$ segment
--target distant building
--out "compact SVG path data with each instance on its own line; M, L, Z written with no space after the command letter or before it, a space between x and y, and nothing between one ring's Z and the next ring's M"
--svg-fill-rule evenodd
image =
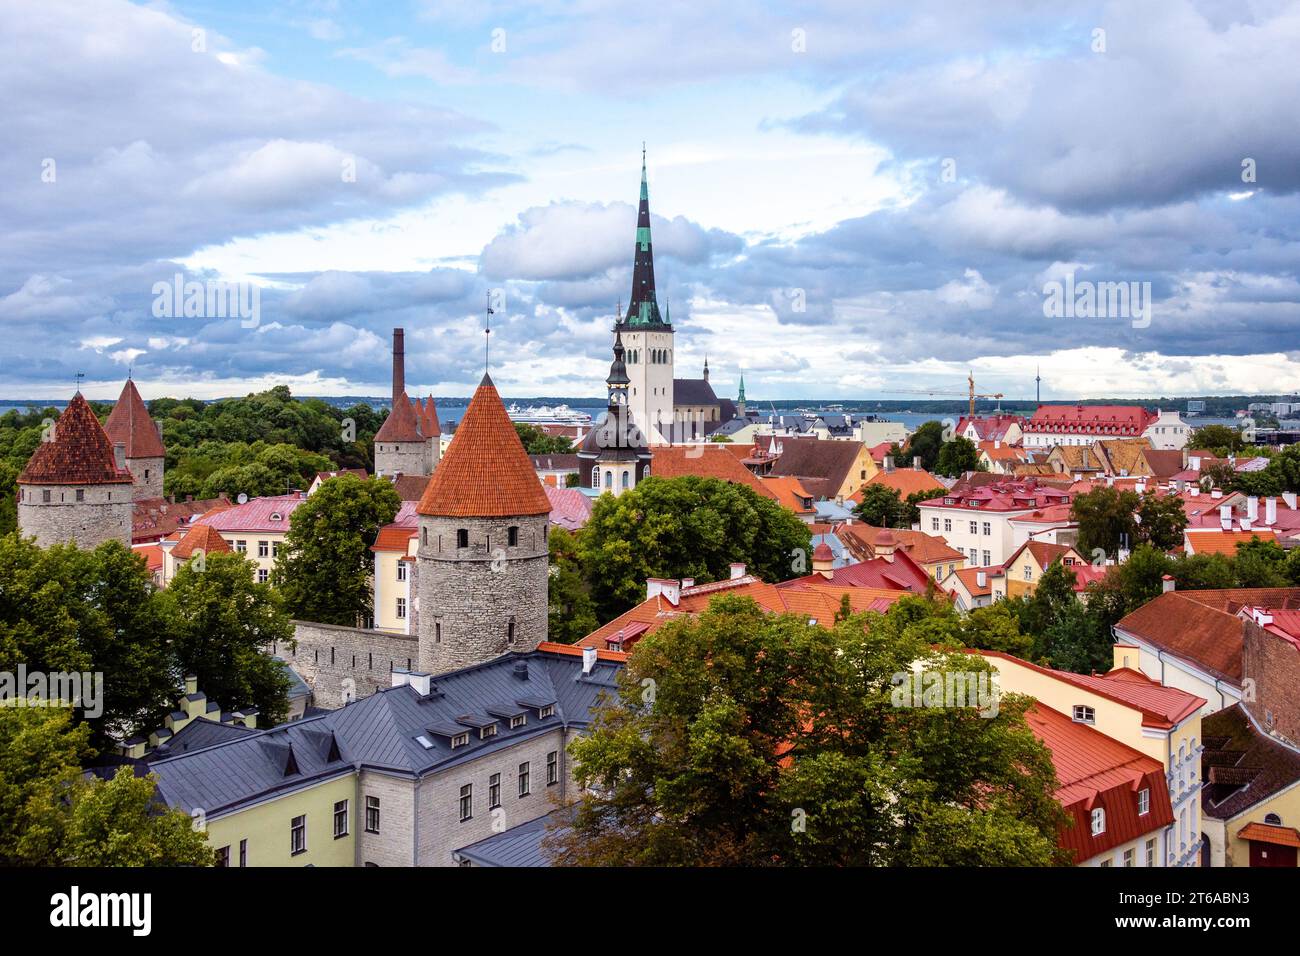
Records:
M1062 445L1090 445L1096 441L1120 438L1149 438L1155 449L1180 449L1185 447L1191 430L1176 411L1151 412L1139 406L1105 405L1040 405L1036 412L1023 426L1023 444L1028 448Z
M377 474L383 476L407 475L426 476L432 474L441 456L441 429L432 395L423 400L408 398L405 386L404 363L404 329L398 328L393 330L393 371L391 411L374 437L374 459Z

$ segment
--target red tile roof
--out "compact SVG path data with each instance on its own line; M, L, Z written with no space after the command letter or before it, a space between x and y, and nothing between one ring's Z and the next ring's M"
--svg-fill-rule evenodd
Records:
M907 551L908 555L919 564L964 561L966 556L948 545L944 537L910 529L885 529L863 523L855 522L851 524L840 524L832 529L840 541L860 560L873 558L886 530L894 541L897 549ZM817 526L813 526L813 534L824 533L817 530Z
M692 475L717 479L748 486L763 496L780 501L779 493L753 474L733 455L728 452L725 444L707 443L701 445L679 446L654 446L651 467L652 476L670 478Z
M1150 424L1156 420L1157 415L1139 406L1105 405L1082 406L1056 405L1041 405L1023 428L1025 432L1072 433L1123 436L1140 436Z
M1073 852L1076 864L1173 823L1174 818L1161 763L1039 702L1025 713L1026 724L1049 750L1060 786L1055 795L1074 823L1062 829L1059 836L1061 846ZM1105 830L1094 837L1091 832L1091 812L1098 807L1105 811ZM1149 792L1149 811L1145 814L1138 814L1138 794L1143 788Z
M978 483L959 483L945 493L941 493L921 504L930 507L945 507L1000 512L1008 512L1042 510L1068 504L1072 498L1068 492L1033 479L1000 478L996 480Z
M83 396L78 392L52 427L50 440L40 443L17 480L23 484L80 485L129 483L133 480L130 471L117 468L113 442L109 438Z
M157 425L150 416L146 406L132 380L128 379L119 398L104 424L104 428L112 442L125 442L127 458L160 458L166 455Z
M786 582L778 586L823 582L830 585L852 588L859 587L886 590L897 590L920 594L925 593L933 582L922 567L903 550L894 552L893 560L883 557L863 561L833 570L829 579L817 573Z
M132 541L136 543L162 539L179 529L186 529L198 517L211 511L230 507L231 503L224 495L213 499L174 501L164 498L136 499L132 511Z
M910 494L926 491L943 492L946 487L931 474L923 469L902 468L887 472L882 470L868 480L850 497L860 502L862 494L866 487L872 485L882 485L897 491L902 499L906 499Z
M963 436L969 426L973 425L980 441L1004 440L1007 433L1013 425L1024 425L1025 420L1022 416L1014 415L995 415L991 416L977 416L973 419L964 415L959 421L954 434Z
M445 455L435 469L418 507L419 514L454 517L492 517L546 515L551 511L550 501L489 376L485 374L457 428Z
M195 550L201 550L206 554L230 552L231 548L216 529L209 525L199 525L192 526L174 547L171 552L173 559L178 560L185 560L191 557Z
M441 429L433 397L429 395L423 400L415 399L417 415L420 421L422 435L427 438L441 436Z
M663 593L650 598L597 629L577 643L581 646L604 648L609 643L620 639L624 649L630 650L638 639L670 620L686 615L695 615L705 611L713 598L721 594L749 597L768 613L797 613L824 626L830 627L846 594L853 612L872 610L883 612L907 592L860 587L836 587L817 576L817 580L794 586L796 582L785 582L780 585L767 584L750 575L739 578L709 583L681 589L679 602L673 605Z
M1211 674L1239 684L1242 677L1243 624L1233 613L1206 605L1192 596L1198 592L1165 592L1123 618L1115 626L1132 637L1155 646L1197 665Z
M423 433L421 428L423 413L416 410L416 404L409 399L403 390L394 401L391 411L374 437L375 442L420 442L425 440L427 436Z
M1294 828L1257 822L1250 822L1238 832L1238 838L1249 841L1265 842L1274 845L1293 847L1300 847L1300 831Z

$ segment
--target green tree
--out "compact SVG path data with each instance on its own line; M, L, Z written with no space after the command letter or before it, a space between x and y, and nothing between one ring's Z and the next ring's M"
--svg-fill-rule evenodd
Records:
M557 527L551 530L549 537L549 551L550 561L548 583L548 639L559 643L573 644L597 628L598 624L589 588L583 574L577 537L566 529Z
M293 646L293 630L280 593L268 585L255 583L253 562L235 553L205 554L202 563L192 560L181 566L167 589L159 594L165 605L172 648L182 674L197 675L199 687L212 699L229 709L251 704L259 708L259 725L272 726L286 719L289 680L283 664L268 656L272 644Z
M1109 487L1098 487L1091 491L1076 496L1072 505L1072 517L1078 524L1078 550L1086 557L1099 549L1113 557L1125 542L1131 548L1136 542L1137 523L1133 519L1141 501L1136 492Z
M1170 550L1180 546L1183 541L1183 532L1189 522L1180 498L1175 495L1165 495L1155 491L1149 491L1142 495L1137 509L1138 523L1136 531L1137 542L1148 543L1161 550Z
M1188 448L1209 450L1217 457L1225 457L1243 450L1245 442L1240 429L1220 424L1211 424L1194 429L1190 438Z
M853 508L855 516L861 521L869 525L889 528L900 527L907 512L907 506L902 503L898 490L879 483L869 483L861 490L861 502Z
M23 664L29 671L102 673L104 690L103 714L90 721L98 742L110 735L129 735L141 727L152 726L166 713L166 705L177 680L167 646L168 631L155 598L153 585L143 557L118 542L107 542L90 552L66 544L43 549L13 533L0 538L0 670L13 671Z
M940 421L928 421L919 426L908 440L906 452L907 458L920 457L922 469L934 472L942 449L945 444L945 427Z
M514 425L526 452L531 455L540 454L565 454L573 452L573 442L562 436L550 436L541 428L533 424L516 422Z
M209 866L215 863L214 850L208 845L206 834L195 830L188 814L176 809L161 810L156 801L156 777L136 778L130 767L120 767L111 780L80 786L72 803L59 856L64 865L83 867Z
M1291 583L1288 573L1287 554L1274 540L1256 539L1238 544L1233 562L1237 586L1255 588L1286 587Z
M349 473L325 482L291 514L290 525L273 572L273 582L283 595L288 612L296 618L322 623L353 626L372 611L373 545L380 528L392 522L401 506L400 497L390 482L378 478L362 479Z
M973 442L963 436L957 436L942 445L933 470L937 473L949 477L958 477L967 472L984 470L980 462L978 449Z
M601 496L580 536L581 561L600 620L608 620L644 599L646 577L692 577L701 583L728 578L731 562L744 562L750 572L768 581L778 581L809 572L811 531L793 513L749 487L710 478L686 476L669 479L651 477L619 496Z
M1023 722L1029 699L1003 695L995 718L966 707L896 706L895 686L918 661L936 670L989 671L989 665L976 655L935 653L924 641L899 636L898 627L878 630L879 615L856 615L825 629L794 615L768 615L749 599L722 597L699 617L674 620L639 641L620 680L620 698L599 713L591 733L572 744L576 775L583 790L572 829L549 837L545 846L562 865L1045 865L1062 861L1056 834L1065 817L1052 796L1057 786L1049 754ZM915 599L899 616L924 615L923 599Z
M110 782L82 778L81 763L94 754L89 746L90 726L75 722L68 708L16 706L10 703L0 706L0 866L141 866L210 865L215 861L204 834L193 831L189 816L180 811L160 809L155 799L156 778L135 778L130 767L122 767Z

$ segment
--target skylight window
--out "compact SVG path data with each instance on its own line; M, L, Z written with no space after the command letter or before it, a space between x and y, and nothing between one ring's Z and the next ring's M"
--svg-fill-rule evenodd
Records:
M427 737L423 735L420 735L416 737L417 742L425 749L432 749L434 746L433 742Z

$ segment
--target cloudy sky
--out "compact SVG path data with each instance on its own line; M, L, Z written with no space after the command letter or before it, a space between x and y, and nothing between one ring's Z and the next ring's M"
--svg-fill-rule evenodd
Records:
M695 376L707 353L717 391L731 395L742 366L750 396L761 398L904 398L910 389L962 390L970 367L981 389L1028 397L1041 365L1045 397L1283 392L1300 387L1300 0L1253 0L820 2L752 5L694 0L465 3L439 0L144 3L0 1L0 335L0 397L67 398L80 371L90 397L114 397L129 367L144 394L216 397L287 382L299 394L384 394L391 327L407 328L408 382L439 395L468 394L482 372L482 312L488 289L505 290L492 335L494 377L507 395L600 395L609 359L609 323L629 291L642 140L647 144L658 285L676 326L678 376ZM1151 318L1044 316L1044 288L1070 274L1077 283L1150 283ZM175 278L258 289L259 321L169 313L154 288Z

